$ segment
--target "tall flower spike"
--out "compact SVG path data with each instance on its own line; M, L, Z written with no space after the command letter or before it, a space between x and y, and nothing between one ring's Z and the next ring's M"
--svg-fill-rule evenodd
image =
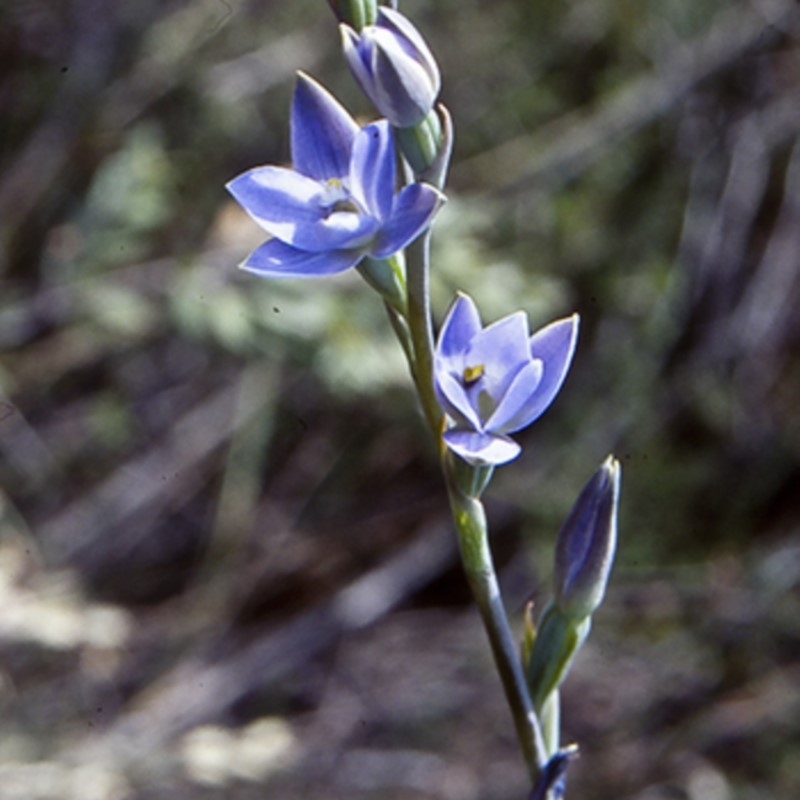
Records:
M382 260L403 249L428 227L445 197L435 188L423 183L411 183L395 193L395 152L392 129L385 120L360 128L345 110L320 84L304 74L298 76L291 113L291 146L294 169L269 165L252 169L228 182L227 188L249 215L273 237L251 253L241 266L247 270L266 277L310 277L341 272L358 264L366 256Z
M452 304L444 321L435 352L434 371L436 394L444 410L455 424L444 432L444 442L456 454L473 465L499 465L514 459L522 448L507 435L525 428L541 416L554 400L566 377L576 346L579 322L577 315L558 320L530 335L527 317L523 312L514 313L484 328L474 301L461 293Z
M378 110L396 127L409 127L420 123L431 111L441 88L440 73L435 60L425 41L410 21L397 11L380 7L376 25L366 26L358 33L347 25L340 25L345 56L356 80Z

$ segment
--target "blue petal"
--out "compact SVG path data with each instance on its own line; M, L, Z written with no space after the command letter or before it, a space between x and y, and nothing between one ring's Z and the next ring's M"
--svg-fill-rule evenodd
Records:
M370 68L374 74L373 91L371 98L379 110L397 127L409 127L417 124L425 118L434 105L438 92L438 86L432 82L424 67L403 49L402 43L391 34L379 31L376 35L376 42L380 45L375 48Z
M403 15L404 14L381 5L378 16L378 25L392 31L400 38L405 40L405 48L407 52L412 52L414 56L424 67L429 77L429 81L435 86L434 98L439 92L441 79L437 63L429 47L415 26Z
M434 216L445 200L444 195L428 184L415 183L405 187L395 196L391 216L384 222L371 250L371 255L376 258L385 258L404 248L420 235L430 224Z
M469 426L478 431L483 431L483 426L477 410L468 396L461 381L442 366L441 362L437 359L435 370L435 388L438 400L446 413L458 423Z
M238 176L225 186L237 201L259 225L273 235L287 241L291 240L295 227L317 224L324 216L325 209L318 200L323 190L317 182L286 168L268 166L254 168Z
M306 230L298 228L294 244L302 249L318 252L339 249L362 249L373 239L379 228L379 221L373 217L351 212L334 212L315 226Z
M339 273L357 264L365 254L356 250L339 250L322 253L312 253L296 249L276 239L271 239L258 248L239 266L243 269L263 277L295 277L304 278Z
M304 175L323 182L333 178L343 180L348 174L353 143L359 128L350 115L327 90L307 75L300 73L296 85L291 113L291 148L294 168Z
M535 359L524 366L516 375L493 413L486 424L486 429L498 433L510 433L528 425L547 408L538 403L538 390L541 384L544 367L542 361ZM531 408L536 410L535 416L531 416Z
M466 354L472 339L481 329L482 325L478 308L472 299L467 294L459 293L451 305L445 317L439 335L437 347L437 353L446 359L458 354ZM463 369L462 365L457 369Z
M437 65L427 45L411 23L397 12L385 13L381 10L377 24L371 31L372 42L369 54L362 51L362 59L370 61L365 65L372 75L373 93L371 99L392 124L402 128L417 124L429 113L433 106L440 89L440 77Z
M467 366L481 365L483 369L483 380L473 386L472 392L485 391L492 397L497 405L506 393L512 381L519 371L531 361L527 316L522 312L516 312L497 321L476 334L472 339L465 357Z
M543 367L542 379L531 402L525 407L524 412L513 420L513 427L504 426L505 432L512 432L528 425L542 414L551 404L562 386L567 374L576 348L579 325L579 316L575 314L570 317L556 321L536 332L530 339L530 348L533 359L541 360Z
M228 190L258 224L273 236L296 248L313 252L362 247L374 237L379 225L377 219L351 211L330 212L324 200L324 189L316 182L294 171L278 167L259 167L240 175L227 185Z
M352 155L350 174L350 189L354 197L367 212L383 221L391 215L395 184L395 156L393 131L386 120L364 127L355 138Z
M373 82L373 77L368 67L369 56L372 46L370 40L364 34L360 36L349 26L342 24L340 29L344 54L352 73L363 92L372 100Z
M515 442L507 437L461 430L454 428L444 432L443 438L447 446L455 453L468 462L474 465L499 465L509 462L518 456L522 448Z

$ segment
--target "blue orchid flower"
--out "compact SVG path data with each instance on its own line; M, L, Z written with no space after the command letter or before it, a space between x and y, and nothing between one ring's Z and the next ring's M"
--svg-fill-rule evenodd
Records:
M459 294L448 311L437 342L434 363L435 388L440 404L454 424L443 433L445 444L456 454L473 465L499 465L514 459L522 448L507 435L528 426L543 414L553 401L565 379L576 347L579 323L578 315L558 320L530 335L527 315L523 312L514 313L484 328L474 301L466 295Z
M395 152L392 129L386 120L360 127L331 94L310 77L301 73L298 77L291 112L291 148L294 168L263 166L249 170L227 183L227 189L257 224L273 236L248 256L241 266L246 270L266 277L310 277L341 272L358 264L365 257L385 259L406 247L428 227L445 198L435 187L415 182L395 192Z

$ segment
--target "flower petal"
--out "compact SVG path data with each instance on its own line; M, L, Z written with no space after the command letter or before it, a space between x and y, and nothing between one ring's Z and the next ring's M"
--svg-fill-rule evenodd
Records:
M266 166L252 169L227 182L226 187L236 200L259 225L273 235L285 238L297 224L313 224L322 219L325 211L317 199L322 190L318 183L292 170L280 167Z
M392 208L395 185L395 160L394 137L390 125L385 120L363 127L354 139L350 172L350 190L357 201L367 212L381 220L389 218Z
M339 273L357 264L365 254L357 250L338 250L316 253L299 250L276 239L271 239L258 248L240 265L243 270L265 277L293 277L304 278Z
M423 65L431 81L435 86L435 96L439 93L441 79L437 63L429 47L415 26L401 13L385 6L381 6L379 10L378 19L379 24L389 30L393 30L397 35L405 39L407 50L413 53L414 57Z
M441 81L439 71L432 54L421 36L411 23L398 12L386 12L382 7L375 26L362 31L360 49L361 57L371 78L366 92L381 112L397 127L406 127L417 124L430 112L440 91Z
M371 255L376 258L385 258L404 248L420 235L430 224L434 216L445 200L444 195L433 187L422 183L415 183L405 187L395 196L391 214L384 223L371 249Z
M444 411L459 424L469 425L480 432L484 429L476 408L471 401L461 381L452 374L437 361L435 372L435 388L438 399Z
M518 311L496 321L477 333L471 339L467 358L479 362L492 362L497 370L516 370L531 359L527 315L522 311Z
M516 417L503 426L503 430L510 433L524 428L540 416L552 403L564 382L576 348L579 325L579 316L575 314L570 317L558 320L539 330L530 338L530 348L533 358L541 361L543 365L542 378L535 395Z
M526 314L520 311L507 316L495 322L476 334L472 339L465 357L465 366L472 367L480 365L482 369L482 379L471 386L471 394L476 395L480 392L486 392L494 400L495 406L499 404L517 373L530 362L529 337L528 323Z
M349 212L334 212L312 228L304 229L298 228L293 244L302 249L314 252L323 252L328 250L345 249L362 249L373 239L379 227L378 221L372 217L354 213Z
M303 73L299 73L296 85L291 113L291 149L294 168L302 174L321 182L334 178L342 180L348 176L353 143L359 128L350 115L329 92L313 79Z
M465 294L459 293L451 305L445 317L438 337L437 354L445 358L450 358L457 354L466 354L472 339L481 329L481 321L478 309L472 298ZM458 368L463 369L463 365Z
M535 359L524 366L514 377L506 392L500 400L494 412L486 423L486 429L498 433L508 433L518 430L534 421L529 415L528 410L533 404L539 410L539 405L537 401L538 389L541 384L544 366L541 360ZM546 408L541 408L538 413L542 413ZM519 420L525 420L523 424L519 424Z
M468 462L474 465L498 465L506 463L517 457L521 451L521 447L515 442L507 437L469 431L454 428L444 432L443 437L446 444L452 451Z
M378 221L371 217L351 211L330 212L324 201L324 192L318 183L292 170L268 166L253 169L232 180L227 187L233 196L259 225L276 238L299 249L313 252L362 247L373 237L378 227Z
M372 99L371 94L373 77L367 66L369 48L364 40L349 26L341 23L340 30L344 55L356 81L366 96Z

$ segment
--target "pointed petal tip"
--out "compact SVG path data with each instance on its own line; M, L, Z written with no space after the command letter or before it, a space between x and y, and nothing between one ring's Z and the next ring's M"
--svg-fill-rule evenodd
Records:
M473 299L464 292L458 291L445 315L438 337L437 351L440 356L448 358L457 353L466 351L470 341L481 329L482 324L479 311Z
M609 480L614 484L616 495L619 491L619 486L621 479L621 465L618 459L613 454L609 454L601 466L601 468Z
M345 23L340 23L339 28L342 46L345 52L345 56L350 64L351 57L356 56L358 40L359 38L357 33L352 27Z
M296 79L298 83L310 84L321 88L321 84L308 73L303 70L297 70L295 74L296 74Z

